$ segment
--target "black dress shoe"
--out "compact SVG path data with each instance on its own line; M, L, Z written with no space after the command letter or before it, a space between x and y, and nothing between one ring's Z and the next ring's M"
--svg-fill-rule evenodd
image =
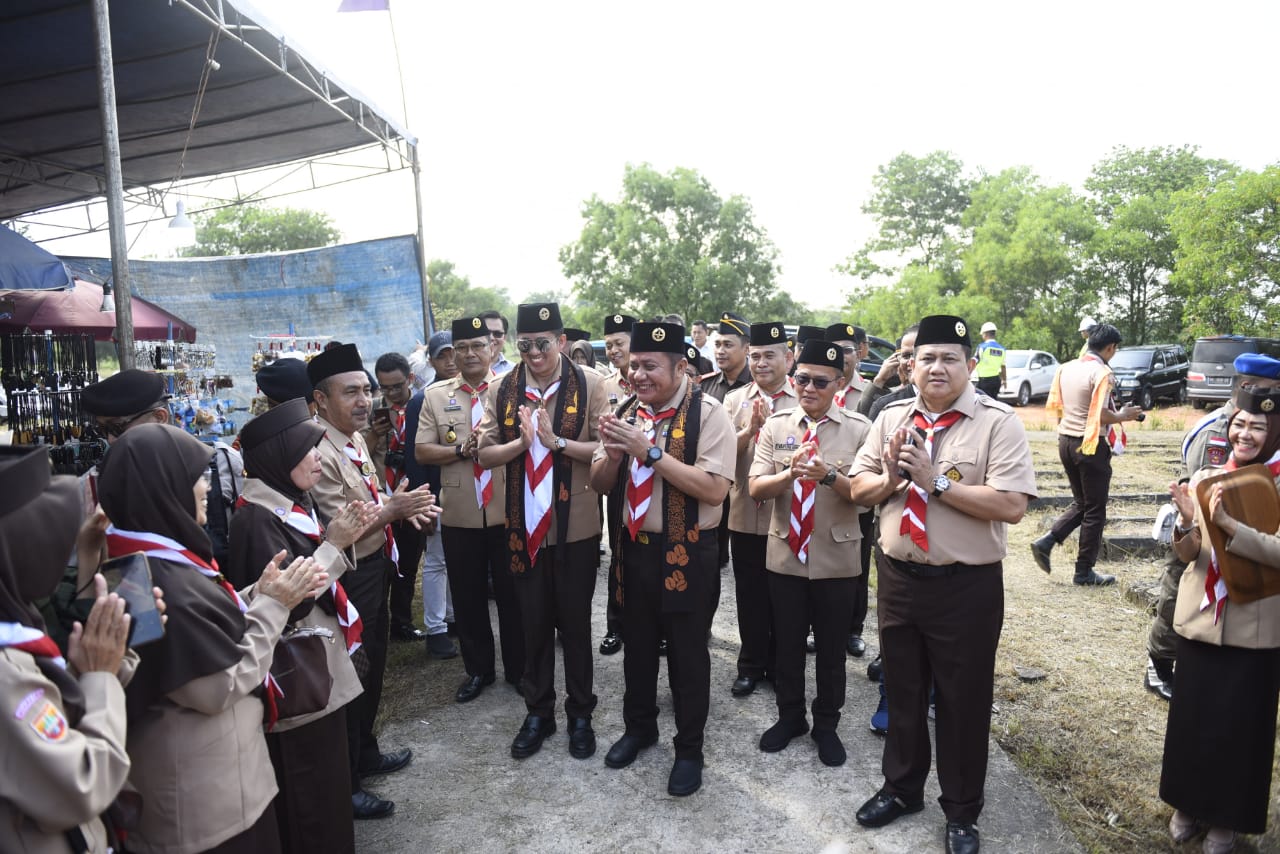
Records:
M1169 701L1173 698L1174 676L1172 668L1172 662L1167 662L1167 667L1165 662L1149 659L1144 680L1144 684L1147 689L1164 700Z
M641 750L654 745L657 741L657 734L645 737L625 734L615 742L606 755L605 763L608 767L617 769L626 767L634 761Z
M852 634L848 637L846 646L848 654L855 657L861 657L865 654L867 647L865 640L859 635Z
M601 655L607 656L615 654L622 649L623 643L619 634L615 632L608 632L599 645L599 651Z
M980 849L979 832L974 824L947 821L946 827L946 840L945 851L949 854L978 854Z
M370 767L358 769L360 776L364 777L388 774L399 770L408 765L412 757L412 751L406 748L390 753L380 754L378 763Z
M760 679L746 675L741 675L736 678L731 687L731 692L732 696L741 698L749 696L755 691Z
M688 796L700 789L701 783L702 760L698 759L684 759L676 758L669 777L668 792L674 796Z
M840 738L834 729L814 729L811 735L817 746L820 762L829 767L838 767L844 764L847 758L847 753Z
M516 759L526 758L538 752L544 740L556 731L556 725L553 717L542 717L530 714L526 717L511 746L511 755Z
M668 652L668 642L666 638L664 638L659 641L658 648L658 656L666 656Z
M390 631L390 638L394 641L419 641L424 640L427 636L426 632L409 625L398 625L392 627Z
M569 746L570 753L574 758L581 759L588 758L593 755L596 749L596 741L589 717L570 719L568 726Z
M1032 542L1030 547L1035 562L1039 568L1047 574L1051 573L1051 550L1057 544L1051 533L1049 533Z
M1090 569L1087 575L1078 574L1073 577L1073 584L1080 586L1107 586L1115 583L1116 577L1112 575L1098 573Z
M353 817L357 820L377 819L391 815L394 811L395 804L391 801L382 799L364 790L360 790L353 793L352 798Z
M871 828L879 828L889 824L901 816L921 812L924 806L923 800L911 803L889 793L882 789L860 807L855 816L860 825Z
M763 733L759 742L759 748L765 752L778 752L786 748L792 739L808 732L809 728L807 721L803 719L796 720L780 720Z
M878 655L868 664L866 672L868 680L874 682L879 682L882 675L882 659L880 654L876 654Z
M479 696L485 687L494 683L495 679L494 673L483 676L470 676L458 687L455 697L457 702L462 703L468 702Z

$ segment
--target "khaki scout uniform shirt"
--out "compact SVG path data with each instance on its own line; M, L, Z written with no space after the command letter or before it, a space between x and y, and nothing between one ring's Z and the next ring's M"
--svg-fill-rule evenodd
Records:
M1113 382L1110 369L1104 362L1080 359L1067 362L1060 367L1059 383L1063 409L1063 414L1057 430L1059 434L1074 437L1084 437L1094 388L1100 383L1105 382L1109 385ZM1107 425L1100 425L1100 441L1105 441Z
M858 373L856 366L853 375L849 383L837 396L844 395L839 404L842 408L856 411L864 391L871 383Z
M941 432L934 442L934 472L965 484L989 486L999 491L1016 492L1033 497L1037 496L1031 453L1021 421L1008 405L976 393L969 382L951 408L967 416ZM1007 523L982 521L952 508L931 495L927 504L926 529L930 551L922 551L907 534L899 534L907 488L905 484L881 505L880 544L885 554L896 560L932 565L960 564L979 565L1001 561L1007 552ZM910 426L920 398L889 403L875 421L849 472L850 478L862 472L884 473L882 454L888 437L899 427Z
M469 456L440 465L441 475L441 493L437 498L442 507L441 525L473 529L505 525L506 489L506 466L490 469L492 496L487 506L482 509L477 502L473 461ZM471 394L461 389L464 379L459 376L433 385L425 391L416 437L417 445L434 444L456 447L466 444L471 434ZM491 370L485 381L490 385L480 396L482 406L486 406L486 398L496 395L499 379Z
M125 784L131 763L125 749L126 712L124 691L116 674L93 672L78 676L84 695L85 713L74 729L70 727L58 688L42 674L33 656L19 649L0 649L0 742L5 746L0 762L0 850L47 854L66 854L70 849L64 832L78 826L91 852L106 852L107 836L98 816L106 810Z
M352 500L373 501L372 496L355 463L346 455L345 448L348 441L354 444L368 463L372 465L371 457L363 438L359 433L349 437L321 417L317 417L318 423L325 428L326 434L317 447L320 454L323 476L311 492L319 511L328 518L333 518ZM383 526L373 526L368 533L353 546L358 560L366 558L384 548L386 539Z
M731 423L722 404L704 392L702 399L697 454L694 465L701 470L721 477L733 484L736 460L736 442ZM662 508L665 485L662 476L655 470L649 508L641 526L641 532L656 534L663 533L664 520ZM700 502L698 506L698 529L703 530L715 529L719 524L722 513L722 504L711 505ZM658 407L658 411L671 407L677 407L682 403L689 378L683 378L675 395ZM670 418L660 423L655 444L665 449L667 433L675 419ZM625 506L625 483L629 475L630 457L619 474L624 486L623 501ZM607 456L602 443L593 454L593 462Z
M1235 408L1228 404L1208 414L1193 426L1184 437L1182 445L1182 456L1183 476L1189 478L1204 466L1223 466L1227 461L1231 451L1226 429Z
M759 502L750 497L748 489L748 476L756 450L756 440L748 440L746 448L737 457L734 483L730 491L730 513L728 523L730 531L764 536L769 530L769 519L773 501ZM781 386L782 396L771 402L771 394L762 390L755 382L729 392L724 399L725 410L731 419L736 443L736 434L745 428L752 418L754 400L759 398L770 404L772 413L784 412L797 406L799 401L789 377Z
M616 413L618 407L634 394L629 385L624 386L622 372L618 371L608 375L601 384L601 391L605 398L609 411Z
M601 535L601 528L595 493L589 488L590 464L574 460L571 464L570 504L567 541L576 542ZM577 436L568 436L556 430L556 434L568 439L589 442L598 442L598 420L607 410L607 403L600 389L603 379L594 371L584 370L579 403L580 410L583 414ZM485 410L479 429L478 448L502 444L497 414L499 382L486 393ZM551 524L542 545L555 546L558 538L557 502L553 496L551 511ZM556 393L548 397L544 403L546 413L554 417L563 385ZM494 501L499 502L499 508L506 508L506 493L495 491ZM527 403L521 388L517 396L517 404ZM518 414L514 411L508 416L518 425ZM556 377L560 369L558 364Z
M788 541L794 485L771 502L772 512L765 567L772 572L817 580L858 576L865 570L860 561L861 530L858 517L864 508L839 497L828 487L818 484L815 490L814 523L807 563L801 563L791 549ZM798 407L767 418L755 450L749 476L754 477L774 474L789 468L795 449L801 444L807 429L800 422L810 423L803 409ZM864 416L836 407L833 403L825 416L831 419L817 428L819 455L839 472L845 471L852 463L871 427L871 422Z

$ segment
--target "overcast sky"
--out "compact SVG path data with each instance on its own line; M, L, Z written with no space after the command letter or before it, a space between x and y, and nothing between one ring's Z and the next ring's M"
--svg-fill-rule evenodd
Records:
M872 225L860 211L876 168L901 152L951 151L971 169L1028 165L1046 181L1079 187L1093 164L1116 146L1191 145L1254 170L1279 161L1274 35L1280 30L1280 3L1076 2L845 2L456 2L393 0L393 12L335 13L340 0L251 0L326 66L395 117L404 115L422 147L427 258L447 258L476 284L505 286L516 299L534 289L567 288L556 254L581 231L580 204L593 194L617 199L625 163L649 162L664 172L680 165L700 171L722 196L743 194L781 253L782 286L814 307L842 303L853 280L830 271L869 236ZM411 178L404 173L277 202L327 211L349 241L414 231ZM399 46L405 98L402 104L391 23Z

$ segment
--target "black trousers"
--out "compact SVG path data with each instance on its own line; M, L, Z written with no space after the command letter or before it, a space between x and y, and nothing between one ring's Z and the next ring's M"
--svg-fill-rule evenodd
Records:
M1000 374L989 377L982 377L977 380L976 386L977 390L986 394L993 399L997 399L1001 385Z
M937 751L937 774L941 789L940 804L948 821L976 823L983 807L996 650L1003 623L1002 565L968 568L951 575L923 578L912 575L884 556L878 580L878 612L884 670L894 678L884 680L891 725L885 743L882 764L887 791L909 802L920 802L931 761L928 710L931 683L935 688Z
M875 537L875 510L869 510L859 515L859 521L862 537L860 545L860 557L862 572L853 579L853 605L849 630L849 634L860 636L863 632L869 604L869 578L871 565L872 547Z
M657 736L657 678L659 666L658 643L664 636L668 642L667 667L676 727L674 742L676 758L702 759L704 732L709 710L710 678L710 658L707 642L710 600L718 588L709 582L719 577L719 546L711 531L702 531L699 541L688 548L689 563L682 569L697 593L690 610L677 613L663 612L662 595L666 566L661 538L652 536L650 543L627 542L624 565L624 667L625 687L623 710L626 733L644 738Z
M525 640L525 666L522 686L528 713L544 717L553 717L556 697L554 683L556 631L560 632L565 672L565 711L568 718L589 717L598 701L593 692L593 662L590 629L591 606L598 570L598 537L591 537L568 545L544 546L539 550L536 563L525 572L513 577L515 595L519 605ZM557 553L562 551L563 565L557 566Z
M1076 528L1080 528L1079 551L1076 566L1076 575L1087 575L1097 562L1105 524L1110 482L1112 473L1111 450L1104 435L1099 437L1095 454L1081 454L1082 438L1059 435L1059 455L1071 488L1073 502L1054 522L1051 531L1054 540L1061 544Z
M345 573L340 581L349 599L359 611L363 627L361 651L367 656L368 666L361 680L364 692L346 706L348 744L353 791L360 790L359 769L372 767L380 761L380 749L373 731L379 708L386 662L389 633L387 586L394 571L392 563L380 551L358 561L354 571Z
M812 580L802 577L769 572L767 580L773 604L774 632L777 643L777 663L775 673L776 700L781 721L801 721L805 719L806 638L811 625L814 633L816 652L816 694L812 706L814 730L835 730L845 698L846 680L846 659L845 644L853 600L854 578Z
M417 577L425 546L425 534L406 521L391 524L399 556L399 573L393 572L390 582L390 626L395 627L415 627L415 622L412 615L412 603Z
M768 536L730 531L738 626L741 644L737 664L737 675L760 679L774 674L776 651L773 616L770 601L770 585L765 564Z
M484 528L440 527L450 589L452 593L456 627L465 669L468 676L495 676L496 650L488 603L488 581L492 572L494 598L497 606L504 678L514 684L523 677L525 666L524 637L519 605L516 599L513 579L509 568L505 526L497 525Z
M267 732L265 737L279 789L275 803L282 851L286 854L307 854L318 851L349 854L355 850L348 754L339 746L346 733L345 712L340 708L311 722L284 732Z

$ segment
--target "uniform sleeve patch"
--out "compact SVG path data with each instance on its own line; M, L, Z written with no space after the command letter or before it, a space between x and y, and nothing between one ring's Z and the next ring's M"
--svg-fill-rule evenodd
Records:
M34 704L44 696L44 688L38 688L25 696L18 705L14 713L15 718L21 720L26 718Z
M960 482L962 479L962 474L954 465L944 473L946 478L953 482Z
M57 742L66 737L68 728L67 721L59 709L51 702L46 700L31 722L31 726L41 738L48 742Z

